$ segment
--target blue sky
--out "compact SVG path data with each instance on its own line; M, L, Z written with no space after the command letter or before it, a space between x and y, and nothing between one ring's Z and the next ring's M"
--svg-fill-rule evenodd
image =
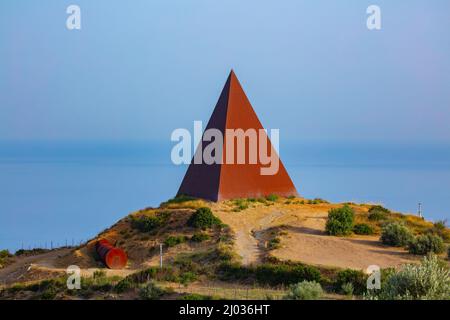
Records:
M211 1L207 0L121 1L102 0L40 1L0 1L0 140L146 140L169 141L171 130L180 127L191 128L194 120L208 120L230 69L234 68L263 124L268 128L280 128L282 141L312 140L432 142L450 142L450 18L450 2L442 0L364 1L286 1ZM66 8L70 4L79 4L82 15L82 31L70 31L65 28ZM366 7L371 4L380 5L382 12L382 31L369 31L366 27Z

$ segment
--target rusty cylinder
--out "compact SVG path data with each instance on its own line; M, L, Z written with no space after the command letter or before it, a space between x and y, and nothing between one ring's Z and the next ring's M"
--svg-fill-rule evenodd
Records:
M96 246L95 244L96 251L104 264L111 269L121 269L125 267L127 263L127 256L125 252L121 249L113 246L109 241L105 239L100 239L102 240L97 241Z

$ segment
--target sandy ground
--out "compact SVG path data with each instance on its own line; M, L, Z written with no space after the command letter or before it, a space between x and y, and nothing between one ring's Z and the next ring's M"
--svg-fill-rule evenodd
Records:
M377 265L383 267L397 266L404 263L418 261L417 257L410 255L403 249L384 246L378 240L378 236L367 236L335 237L326 235L324 231L328 210L337 205L323 204L315 205L277 204L269 206L261 204L252 204L250 208L239 212L233 212L231 205L225 203L213 204L213 211L235 231L236 250L242 258L244 264L259 263L265 251L264 242L260 237L269 227L284 226L283 229L287 234L281 237L281 248L271 251L272 255L282 260L289 260L298 261L313 265L360 269L364 270L371 265Z
M2 269L0 269L0 285L9 285L18 282L28 282L41 279L62 276L66 271L66 267L62 267L62 261L64 261L66 256L70 256L71 249L56 249L46 253L30 256L17 257L13 263ZM118 270L113 270L102 268L109 276L117 275L122 277L137 271L128 269ZM81 268L81 275L86 277L91 276L95 271L101 268Z

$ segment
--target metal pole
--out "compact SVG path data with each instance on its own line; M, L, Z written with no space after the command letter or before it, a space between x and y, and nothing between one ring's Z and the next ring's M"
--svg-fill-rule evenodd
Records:
M418 216L422 218L422 204L420 203L418 203Z
M163 257L162 244L160 244L160 268L164 267L163 266Z

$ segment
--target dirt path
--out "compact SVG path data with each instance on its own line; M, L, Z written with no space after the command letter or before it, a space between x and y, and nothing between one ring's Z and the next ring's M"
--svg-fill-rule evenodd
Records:
M236 250L242 259L242 263L245 265L255 264L261 261L264 249L261 245L261 240L259 237L261 231L275 224L278 218L284 216L284 213L277 210L272 210L264 213L257 211L246 212L246 217L242 217L242 213L227 213L222 211L227 210L223 208L218 213L221 219L226 223L231 225L235 232L235 246Z
M240 212L233 212L231 205L220 203L212 207L215 213L234 230L236 236L235 243L236 250L241 257L243 264L259 263L265 251L262 236L268 228L284 225L283 230L288 234L281 237L281 248L271 251L271 255L283 260L298 261L314 265L359 269L364 270L370 265L377 265L381 267L397 266L405 263L417 261L421 258L408 254L404 249L384 246L378 241L378 237L373 236L333 237L325 234L324 230L329 208L337 206L328 204L314 205L287 205L278 203L270 206L256 205Z
M21 256L14 258L16 259L13 263L2 269L0 269L0 285L29 280L28 279L27 275L35 268L37 264L47 265L47 266L51 265L53 261L62 256L66 254L71 251L68 249L60 249L58 250L54 250L41 254L29 256Z
M70 265L64 266L61 265L61 260L73 250L70 249L57 249L41 254L29 256L17 257L13 263L2 269L0 269L0 285L6 285L18 282L26 282L46 278L56 277L66 273L66 268ZM100 269L106 272L107 276L120 276L124 277L138 270L131 270L133 269L113 270L102 268ZM81 276L87 277L92 276L95 271L100 270L99 268L81 268Z

